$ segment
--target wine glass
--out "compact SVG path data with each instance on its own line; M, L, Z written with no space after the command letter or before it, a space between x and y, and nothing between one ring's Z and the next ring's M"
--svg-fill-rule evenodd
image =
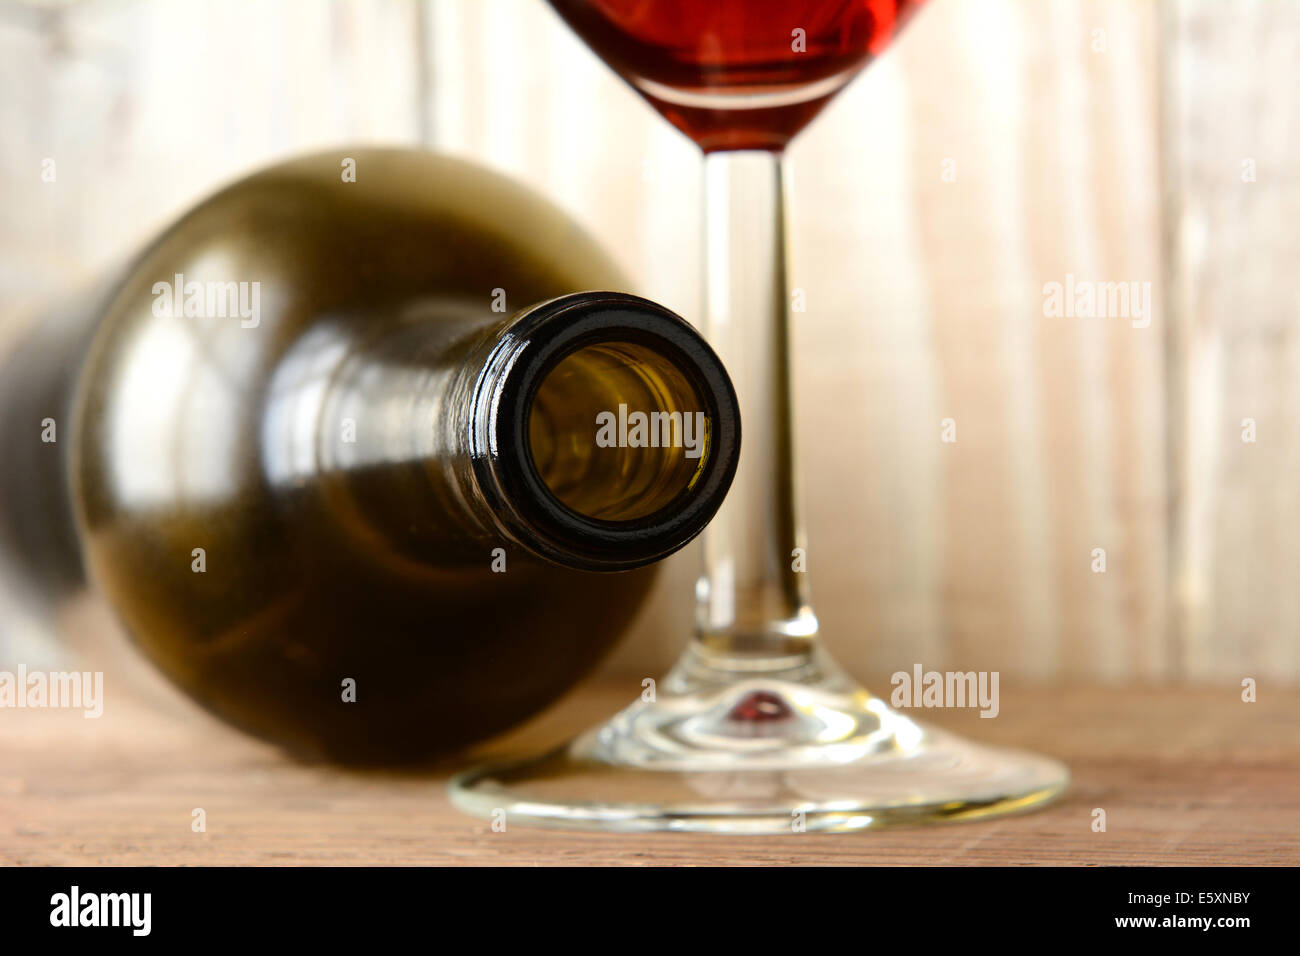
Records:
M979 745L900 715L845 675L823 651L799 558L803 544L794 467L787 318L782 152L791 139L869 62L888 46L919 0L549 0L577 34L661 114L699 146L705 156L707 337L728 368L740 399L743 428L741 462L729 496L705 533L705 571L697 587L697 630L681 660L657 688L606 722L540 758L474 768L451 781L453 803L481 817L504 810L511 822L613 830L681 830L758 833L855 829L894 823L966 819L1027 809L1059 795L1069 777L1063 765L1045 757Z

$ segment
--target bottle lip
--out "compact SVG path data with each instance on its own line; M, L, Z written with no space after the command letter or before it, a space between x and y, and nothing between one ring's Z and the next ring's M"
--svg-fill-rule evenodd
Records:
M685 546L700 533L716 513L734 478L739 458L740 420L738 400L720 359L692 326L673 312L649 300L619 292L586 292L563 296L534 306L509 324L496 343L477 382L471 416L471 454L480 488L491 490L512 515L521 543L544 558L572 567L596 571L628 570L656 562ZM641 344L669 357L696 389L711 423L710 447L699 478L672 502L642 518L620 521L596 519L572 510L556 497L539 474L529 446L528 422L534 398L542 381L560 361L577 350L606 341Z

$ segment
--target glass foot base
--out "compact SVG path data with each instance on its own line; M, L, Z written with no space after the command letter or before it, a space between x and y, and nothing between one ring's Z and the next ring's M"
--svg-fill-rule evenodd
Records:
M655 701L638 701L604 723L540 758L478 767L456 776L448 786L453 804L472 815L491 818L503 811L508 824L619 831L674 830L757 834L852 830L893 824L956 821L1024 811L1048 802L1065 788L1069 771L1057 761L1032 754L980 745L905 717L847 679L825 660L798 673L757 676L715 684L684 660Z

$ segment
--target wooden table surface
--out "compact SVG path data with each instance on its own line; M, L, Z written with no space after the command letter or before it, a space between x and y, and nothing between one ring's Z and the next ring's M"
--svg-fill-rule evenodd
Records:
M509 828L501 833L452 809L444 792L447 771L412 776L348 772L296 762L215 722L160 685L150 694L111 698L98 721L67 711L0 710L0 862L8 864L521 864L1300 864L1300 694L1293 688L1261 688L1258 703L1243 703L1235 687L1194 689L1003 688L1001 716L983 721L972 712L931 713L935 723L993 742L1056 754L1070 765L1074 782L1061 801L1036 813L1001 820L851 833L752 837L681 834L609 835ZM591 683L534 724L484 749L483 753L524 752L545 746L615 710L640 688L636 680ZM1107 832L1092 831L1092 810L1106 809ZM206 813L206 833L190 828L195 807Z

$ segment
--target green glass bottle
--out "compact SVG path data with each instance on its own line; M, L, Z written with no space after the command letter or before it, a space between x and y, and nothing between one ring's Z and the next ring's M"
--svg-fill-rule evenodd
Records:
M606 290L626 285L605 255L564 215L518 185L461 161L410 150L355 150L307 157L265 170L222 190L182 217L132 263L98 325L78 377L67 468L76 527L89 575L144 652L193 697L231 722L302 754L364 764L422 761L514 725L556 699L601 659L639 608L656 562L691 541L717 509L735 471L740 439L736 396L717 358L687 322L648 300Z

